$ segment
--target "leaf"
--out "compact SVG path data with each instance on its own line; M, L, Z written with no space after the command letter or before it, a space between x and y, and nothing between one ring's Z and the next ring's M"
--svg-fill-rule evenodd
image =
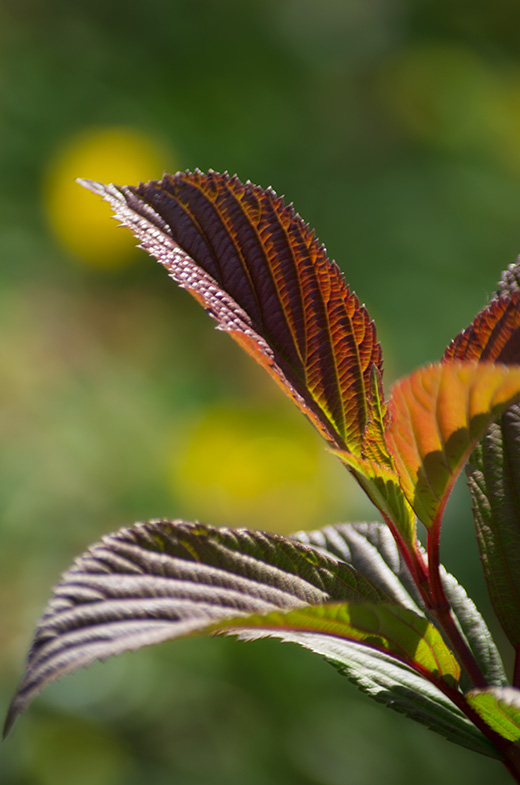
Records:
M508 740L514 742L520 742L520 690L511 687L495 688L484 690L474 690L466 694L467 701L492 729Z
M500 654L492 636L483 618L472 600L453 575L447 572L441 564L440 573L445 594L450 605L452 614L462 635L474 657L484 678L489 685L498 686L504 686L508 682ZM469 686L469 680L467 684L464 672L461 677L461 687L465 688Z
M438 526L448 497L461 469L488 426L494 420L520 396L520 367L477 362L434 364L420 369L393 386L389 405L390 421L386 434L388 447L393 457L404 493L420 520L429 528Z
M502 297L491 301L488 306L479 313L471 325L461 332L451 343L446 350L443 361L460 360L476 360L509 364L520 363L520 291L516 291L509 297Z
M520 406L516 404L505 411L499 421L490 425L483 438L472 454L466 469L468 483L472 497L474 517L481 558L492 603L501 624L512 645L517 649L520 644ZM520 267L518 262L503 273L497 293L488 306L479 313L472 324L452 341L445 354L444 360L465 359L493 360L507 364L520 363Z
M495 296L497 297L508 296L512 296L514 292L520 291L520 257L518 257L515 263L510 265L502 274L499 282L498 289Z
M374 325L365 309L346 285L338 266L328 260L325 250L301 218L270 189L264 190L250 183L242 184L236 176L197 172L172 175L134 187L78 181L110 202L118 219L135 233L143 248L165 265L171 277L197 299L218 323L218 328L227 332L266 369L333 446L359 453L365 448L374 457L383 440L377 428L379 401L374 399L374 371L381 390L382 359Z
M520 408L517 404L506 411L499 422L491 425L483 439L473 453L467 468L468 485L472 496L474 515L480 552L491 600L498 618L509 640L517 650L520 644Z
M415 514L401 488L399 476L393 468L381 463L356 456L344 451L333 451L347 467L373 503L382 514L388 526L392 528L394 536L403 542L403 546L410 552L417 547L416 524Z
M457 676L458 667L436 631L416 611L415 590L388 531L380 524L358 524L353 530L357 537L348 538L349 527L327 528L322 535L330 551L298 540L319 541L320 532L300 534L294 539L245 530L219 530L195 524L162 521L122 530L88 550L63 577L37 629L29 656L26 674L10 708L6 729L44 685L93 661L120 652L176 637L209 633L229 624L247 623L248 613L306 609L311 602L319 607L338 598L357 604L353 609L356 614L364 601L371 607L361 611L363 632L372 646L381 640L382 622L392 634L394 606L397 610L398 635L391 645L404 647L404 655L413 657L420 647L424 666L443 671L448 678ZM408 715L463 746L496 757L496 750L439 689L398 660L371 648L326 634L274 629L263 633L306 647L323 656L370 696ZM242 630L239 636L249 640L262 634L259 628ZM350 544L350 564L343 561L347 540ZM353 566L367 566L367 576ZM378 621L379 602L386 608ZM408 604L409 608L399 608L398 601ZM426 643L420 633L427 631Z
M402 713L461 746L494 758L501 757L494 746L475 726L439 689L402 663L376 650L328 636L304 635L297 636L285 633L284 641L297 643L324 657L363 692L389 708Z
M379 523L358 523L330 526L311 532L299 532L293 536L300 541L320 549L324 553L351 564L357 571L366 575L399 605L427 616L427 610L393 537L386 525ZM491 685L501 686L508 683L500 656L485 622L472 601L454 577L441 567L441 579L455 619L486 681Z
M241 620L233 619L218 623L214 629L220 631L229 628L246 629L247 640L252 638L251 629L258 628L258 637L263 637L266 633L283 634L287 632L322 634L353 642L357 642L394 656L424 676L436 682L442 680L452 687L457 687L460 676L460 669L455 657L445 644L438 630L422 616L408 609L392 603L347 603L343 602L307 607L286 611L275 611L265 614L252 614Z
M7 731L17 716L45 685L96 660L170 639L205 633L212 627L238 615L259 614L333 601L386 602L391 600L379 586L350 566L291 539L256 531L220 529L182 522L160 521L120 530L89 549L62 578L38 626L29 654L24 678L10 708L6 724Z

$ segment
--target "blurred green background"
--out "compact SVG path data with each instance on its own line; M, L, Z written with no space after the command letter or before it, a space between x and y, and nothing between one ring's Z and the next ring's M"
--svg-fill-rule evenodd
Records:
M20 675L33 628L58 577L76 555L103 534L139 519L168 516L286 531L373 516L349 478L275 386L227 337L217 333L201 309L109 219L109 208L73 183L75 176L133 183L184 168L228 170L285 195L317 232L378 324L388 382L419 364L438 359L447 343L487 300L501 271L520 252L520 7L502 0L492 3L413 0L151 0L146 4L99 0L0 0L0 560L0 698L5 708ZM172 643L100 664L44 691L0 748L1 781L7 785L133 785L139 783L194 785L351 785L425 783L508 782L500 765L469 753L367 699L311 653L270 641L247 645L219 639ZM442 544L444 560L489 614L464 486L450 502Z

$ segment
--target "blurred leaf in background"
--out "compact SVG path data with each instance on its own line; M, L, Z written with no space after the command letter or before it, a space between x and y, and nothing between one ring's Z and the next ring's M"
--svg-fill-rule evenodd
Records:
M146 5L98 0L1 0L0 7L0 607L0 696L5 707L14 690L31 630L53 584L75 555L104 533L142 518L187 516L213 523L286 530L372 516L346 473L270 381L191 302L109 217L111 211L72 182L75 177L134 182L184 168L227 170L286 196L321 238L376 321L387 363L387 382L422 363L439 359L448 341L470 321L494 287L497 275L520 251L519 55L517 37L520 9L503 0L494 3L315 0L153 0ZM302 651L268 641L243 646L228 640L188 641L107 663L58 684L38 699L0 751L5 785L55 785L92 779L92 760L100 782L138 783L320 785L415 782L420 760L423 783L460 783L461 765L468 782L506 781L499 768L367 703L346 681ZM484 596L467 497L462 489L452 498L443 541L443 559L473 595Z

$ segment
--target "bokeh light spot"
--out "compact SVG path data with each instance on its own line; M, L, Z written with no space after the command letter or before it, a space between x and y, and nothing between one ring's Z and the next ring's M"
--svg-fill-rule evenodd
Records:
M520 173L520 155L518 141L520 130L520 77L517 67L500 67L485 60L468 48L452 45L414 45L400 52L394 59L386 64L380 82L382 97L401 130L410 137L441 149L495 161L505 166L508 172L513 168Z
M127 264L134 255L135 241L128 231L118 229L116 222L108 220L112 213L108 204L94 197L75 182L77 177L121 184L136 184L140 181L159 178L166 169L172 169L172 155L163 150L161 144L151 136L130 128L107 127L91 129L69 139L63 144L49 163L45 186L44 201L50 225L59 242L70 252L86 264L107 269L116 268Z
M245 526L281 531L290 531L317 525L318 516L327 506L328 487L322 468L322 447L314 433L291 418L284 418L270 412L253 412L220 405L207 410L188 431L181 455L170 462L171 468L170 480L176 497L188 515L212 523Z

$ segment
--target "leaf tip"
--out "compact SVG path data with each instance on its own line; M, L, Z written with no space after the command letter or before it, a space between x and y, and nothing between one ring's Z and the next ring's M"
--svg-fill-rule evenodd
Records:
M95 193L102 195L104 195L107 186L100 182L84 178L76 178L76 182L81 186Z
M5 740L11 731L16 720L23 710L23 706L20 705L19 694L18 691L9 706L2 731L2 740Z

